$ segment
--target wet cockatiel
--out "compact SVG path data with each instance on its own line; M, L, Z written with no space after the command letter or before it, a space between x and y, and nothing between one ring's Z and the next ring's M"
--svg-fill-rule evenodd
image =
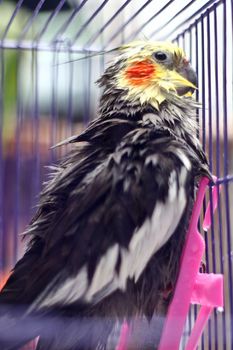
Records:
M74 149L55 169L51 179L42 192L38 211L25 234L29 239L26 253L16 265L0 296L1 310L0 325L1 331L1 349L16 349L34 336L40 335L38 349L48 350L101 349L110 348L109 335L124 318L144 317L148 322L155 316L165 317L179 269L179 261L192 208L198 179L203 175L209 176L207 161L196 135L196 104L190 96L196 87L196 76L181 48L170 43L138 41L120 47L118 56L108 67L98 82L103 89L98 118L93 121L82 134L70 138L63 143L74 143ZM130 348L151 348L135 342ZM7 331L17 335L9 338L3 336ZM19 332L13 330L21 326Z

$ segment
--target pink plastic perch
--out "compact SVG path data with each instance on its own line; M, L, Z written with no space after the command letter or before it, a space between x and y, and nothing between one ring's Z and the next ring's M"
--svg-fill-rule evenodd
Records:
M188 314L190 303L196 304L200 304L201 308L187 344L186 350L192 350L196 349L200 337L214 307L223 307L223 276L218 274L200 274L199 271L201 261L205 248L205 243L197 228L200 213L202 206L206 188L209 182L208 178L202 178L199 187L190 222L186 241L181 260L181 266L173 298L169 308L159 346L159 350L178 350L180 343L186 318ZM124 322L121 333L120 340L116 350L125 350L127 347L127 339L129 335L129 329ZM210 204L208 204L203 225L203 229L209 229L211 222ZM217 206L218 192L215 186L212 191L213 205L213 211Z
M203 178L200 183L199 189L194 207L188 231L187 238L182 257L180 271L173 298L169 308L162 336L160 343L159 350L179 349L179 346L185 322L189 309L190 303L197 303L202 305L185 350L192 350L196 349L200 337L214 307L223 307L223 276L215 274L198 274L202 256L204 252L205 246L204 240L198 231L197 225L207 185L209 180L207 178ZM204 222L209 229L210 226L210 205L208 205ZM213 200L213 208L216 209L217 205L217 199L216 190L214 187Z

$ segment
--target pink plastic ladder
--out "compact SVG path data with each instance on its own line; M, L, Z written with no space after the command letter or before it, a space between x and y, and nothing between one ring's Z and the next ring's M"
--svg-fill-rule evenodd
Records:
M204 198L206 188L209 182L207 177L201 179L189 226L185 245L183 251L181 262L180 270L173 298L169 306L168 313L165 322L162 335L159 346L159 350L178 350L190 304L200 304L201 308L185 349L186 350L192 350L196 349L200 337L214 307L223 307L223 276L219 274L215 274L199 273L199 269L201 264L201 260L205 249L205 242L198 230L198 221ZM120 340L116 350L125 350L127 347L127 341L129 334L129 328L125 322L121 332ZM206 230L210 227L211 219L210 202L207 207L203 224L203 228ZM217 208L217 186L212 188L213 210Z

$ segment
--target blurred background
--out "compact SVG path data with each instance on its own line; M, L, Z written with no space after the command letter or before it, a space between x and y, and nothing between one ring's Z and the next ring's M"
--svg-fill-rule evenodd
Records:
M109 50L134 39L169 40L177 43L184 48L198 74L199 88L195 96L202 104L203 108L199 112L200 138L208 155L212 172L218 176L218 186L222 185L220 204L215 216L212 232L204 233L206 241L206 265L209 272L225 273L225 299L226 307L223 313L215 312L206 330L200 345L201 349L233 349L232 334L233 306L232 265L233 253L232 245L233 235L233 70L232 39L233 17L232 0L182 0L117 0L21 0L17 1L0 0L0 274L0 281L2 285L11 268L24 251L25 245L20 236L27 225L34 212L43 181L47 179L48 171L45 166L56 162L68 151L68 147L51 150L50 147L63 139L81 131L89 121L97 116L99 95L102 93L95 83L113 55ZM186 334L188 335L196 313L195 309L188 318Z

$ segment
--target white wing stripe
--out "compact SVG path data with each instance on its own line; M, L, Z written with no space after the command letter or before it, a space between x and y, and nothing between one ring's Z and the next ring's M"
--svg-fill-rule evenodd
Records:
M174 232L182 216L186 203L185 191L183 187L180 187L178 193L176 189L177 186L175 177L173 182L170 186L168 198L168 201L164 203L157 202L151 219L147 219L141 227L135 233L132 238L129 245L129 251L122 251L122 261L119 279L121 288L125 286L127 277L134 277L136 282L137 281L149 261L155 252L159 250L168 240ZM173 196L176 190L178 196Z
M85 296L86 301L91 301L92 297L99 292L107 285L111 282L112 282L115 274L115 269L119 252L119 246L120 245L116 244L115 245L108 249L104 256L101 259L96 269L90 286Z
M43 300L43 294L38 298L32 306L30 310L38 308L49 307L57 304L62 305L70 304L82 298L88 286L88 282L87 269L85 265L79 272L76 276L67 279L62 286L61 286L55 291L50 291ZM42 300L40 303L40 298Z

